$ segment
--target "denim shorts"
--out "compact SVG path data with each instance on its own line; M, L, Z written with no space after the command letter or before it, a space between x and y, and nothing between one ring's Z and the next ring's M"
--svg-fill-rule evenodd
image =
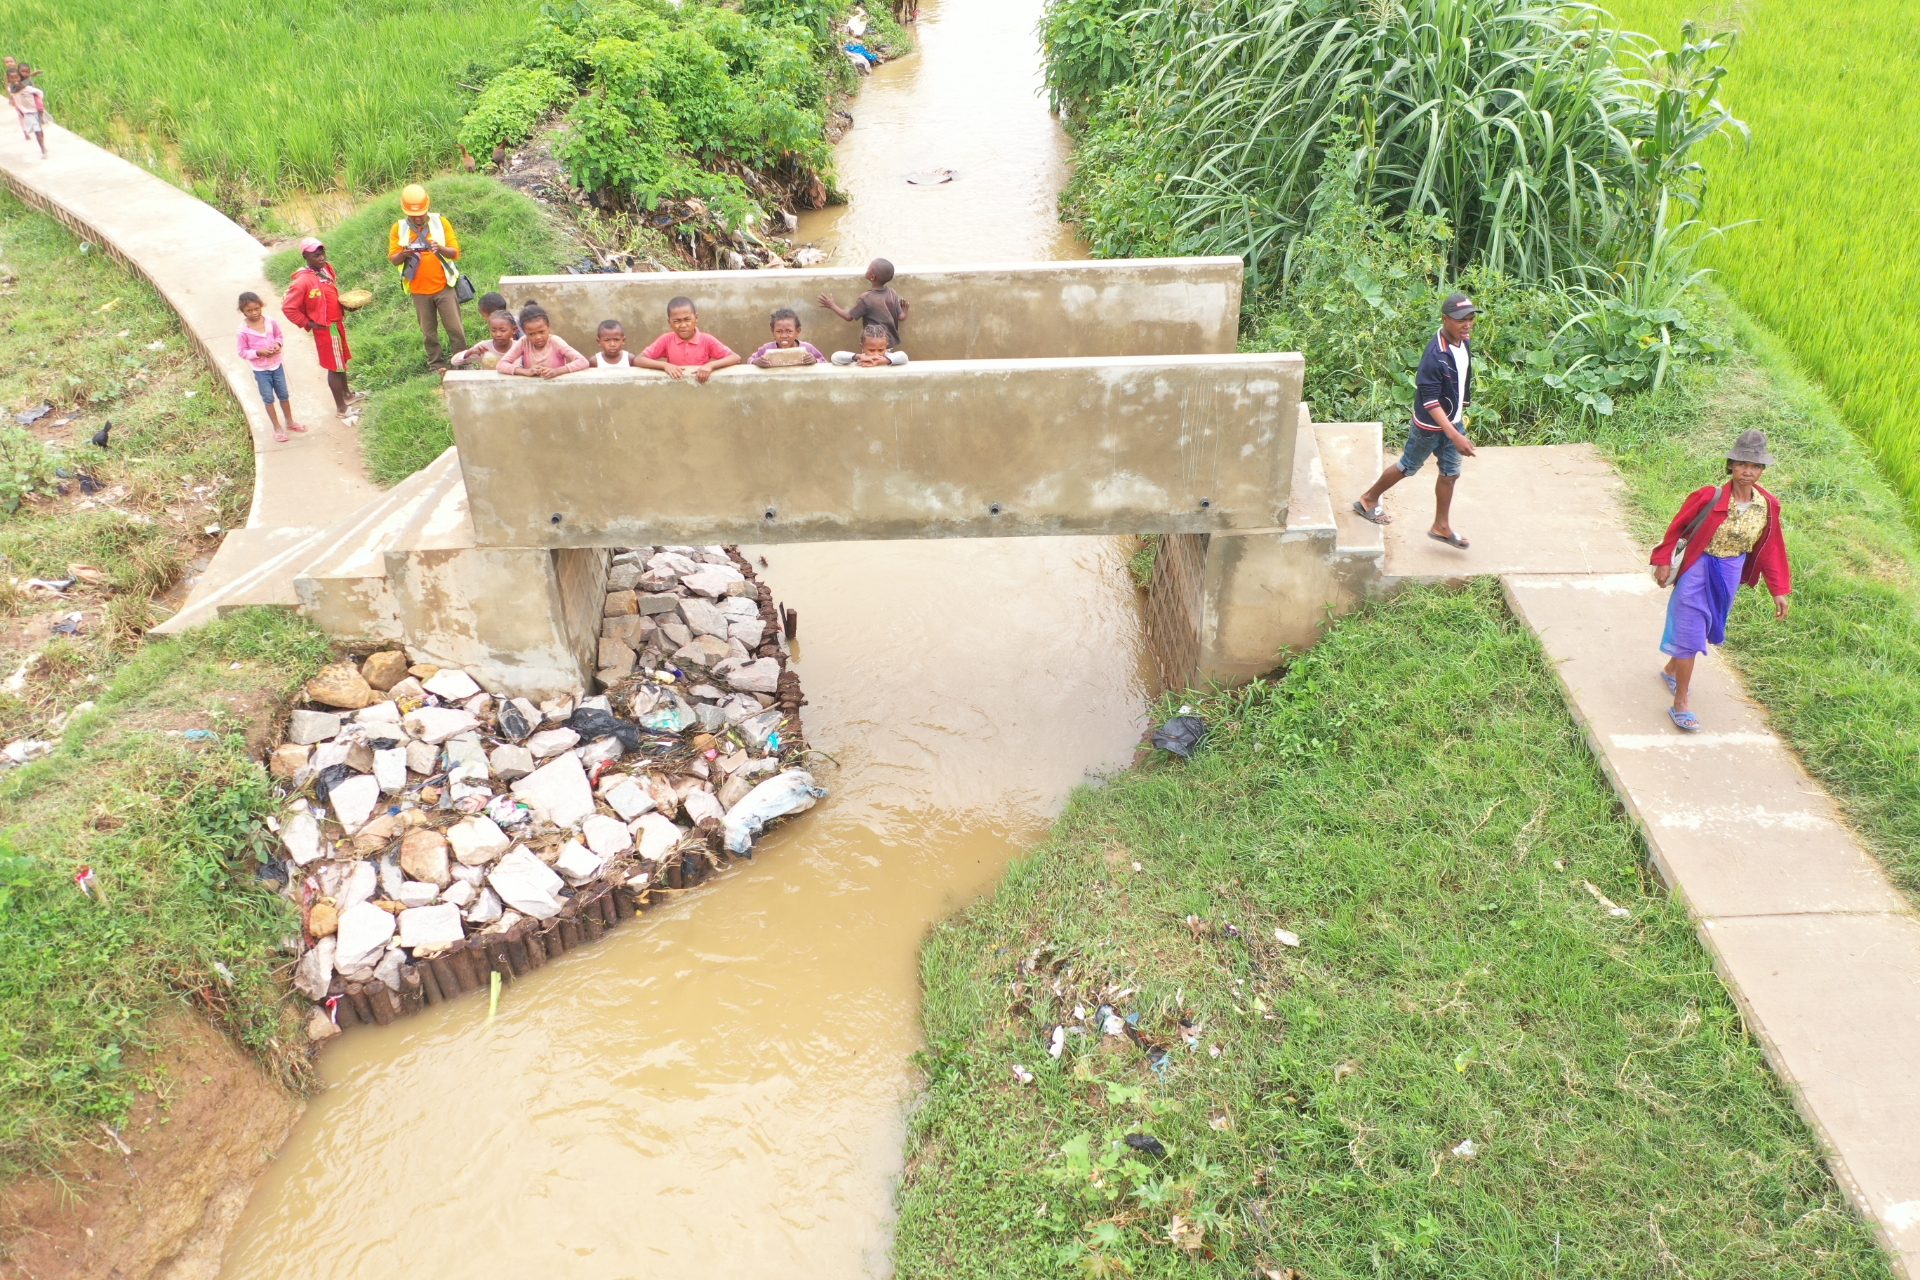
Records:
M1461 473L1461 456L1451 437L1442 431L1423 428L1410 424L1408 440L1397 465L1404 475L1411 476L1419 470L1429 456L1436 456L1440 475L1448 477L1458 477Z
M274 404L276 397L282 402L290 401L287 379L282 365L269 370L253 369L257 386L266 405L270 406Z

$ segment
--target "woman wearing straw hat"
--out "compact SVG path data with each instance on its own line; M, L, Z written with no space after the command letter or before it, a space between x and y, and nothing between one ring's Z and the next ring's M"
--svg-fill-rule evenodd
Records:
M438 329L444 325L453 352L464 351L467 347L460 309L463 292L470 297L472 286L464 281L455 263L462 253L451 222L430 210L430 196L422 184L408 184L401 193L402 216L390 229L388 260L398 267L412 297L423 338L429 369L445 369L447 364Z
M1775 618L1786 619L1792 579L1781 527L1779 500L1757 483L1772 458L1764 431L1752 429L1742 432L1727 456L1728 483L1701 487L1686 498L1650 559L1659 585L1673 587L1660 648L1670 659L1660 676L1674 698L1668 714L1676 726L1686 732L1698 732L1702 726L1689 708L1689 687L1695 661L1710 644L1724 644L1726 623L1737 587L1756 584L1763 578L1775 601ZM1682 554L1677 573L1672 564L1677 546Z

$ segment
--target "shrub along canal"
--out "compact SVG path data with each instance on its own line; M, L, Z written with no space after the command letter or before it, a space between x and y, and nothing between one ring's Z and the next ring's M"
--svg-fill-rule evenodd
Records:
M802 620L794 657L806 691L808 740L838 763L818 768L831 798L761 844L757 861L514 985L490 1024L482 1001L452 1002L386 1028L360 1028L331 1047L321 1063L328 1084L255 1194L226 1258L227 1277L501 1274L633 1277L780 1271L827 1276L885 1270L891 1202L919 1033L917 954L926 926L990 887L1008 860L1039 837L1084 776L1125 766L1142 728L1147 680L1125 547L1113 539L1024 539L747 548L774 591ZM1037 0L924 7L917 55L881 68L856 103L857 124L838 157L852 205L817 215L805 229L846 264L881 253L905 264L1028 261L1082 256L1054 215L1068 144L1038 95ZM955 175L940 185L906 181L942 168Z

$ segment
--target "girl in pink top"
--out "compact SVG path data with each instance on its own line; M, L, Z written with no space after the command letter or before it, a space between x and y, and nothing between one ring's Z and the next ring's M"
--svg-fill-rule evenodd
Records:
M31 83L31 77L38 73L29 65L21 62L9 75L8 92L19 118L26 139L37 142L44 158L47 154L44 131L48 118L43 91Z
M239 306L244 318L237 332L237 352L252 368L276 441L289 441L289 431L304 432L308 428L294 421L291 411L288 385L283 364L284 338L278 323L264 314L264 304L257 294L246 292L239 296ZM280 417L274 416L277 397Z
M499 361L495 371L502 375L552 378L586 369L589 361L557 335L551 333L549 319L543 308L529 303L521 312L520 322L523 335Z

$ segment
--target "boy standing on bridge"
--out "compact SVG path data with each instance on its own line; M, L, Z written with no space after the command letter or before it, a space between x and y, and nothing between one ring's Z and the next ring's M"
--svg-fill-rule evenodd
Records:
M1477 309L1466 294L1452 293L1441 303L1442 327L1426 347L1418 367L1414 413L1403 455L1385 470L1368 491L1352 504L1352 511L1381 526L1393 520L1379 504L1384 492L1420 469L1428 455L1435 455L1439 472L1435 487L1436 511L1427 536L1465 551L1470 544L1450 527L1450 503L1461 468L1460 455L1474 456L1477 450L1464 434L1465 414L1472 392L1470 337Z
M890 351L900 347L899 327L908 316L909 306L889 285L894 273L894 267L888 260L875 258L869 265L864 275L872 288L858 297L850 308L842 309L830 294L822 293L817 298L819 305L831 310L843 320L861 322L863 336L867 325L879 325L885 330Z
M658 338L632 361L635 366L663 371L676 380L691 376L696 383L706 383L714 371L741 363L741 357L713 336L699 329L696 309L691 299L683 296L673 298L668 305L669 331Z

